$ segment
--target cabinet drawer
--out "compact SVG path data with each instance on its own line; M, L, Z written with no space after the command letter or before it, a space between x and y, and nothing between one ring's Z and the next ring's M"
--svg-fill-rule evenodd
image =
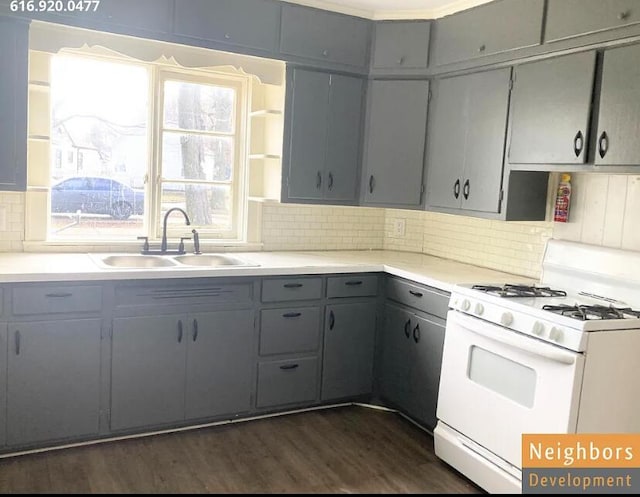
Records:
M541 40L544 0L498 0L440 19L436 23L432 47L434 65L442 65L469 60L488 55L541 44Z
M99 312L102 308L102 286L48 286L28 287L13 288L12 297L12 311L14 315L31 315L79 312Z
M363 67L367 65L370 23L364 19L317 9L282 3L282 15L280 49L281 53L358 67Z
M298 359L268 362L260 362L258 370L257 407L265 407L314 401L317 396L317 383L318 363L317 356Z
M267 279L262 281L262 302L306 300L318 299L322 297L322 282L321 278L290 278L286 279Z
M199 284L176 284L169 281L150 281L152 282L138 283L130 286L126 285L116 288L116 307L122 308L127 307L151 305L185 305L208 304L212 305L232 303L249 305L252 301L253 295L253 283L228 283L216 284L215 282Z
M428 52L431 21L378 21L375 26L375 39L373 51L373 69L391 69L395 70L412 69L426 69L428 60Z
M449 299L450 295L446 292L410 283L399 279L389 278L387 282L386 292L387 298L394 300L400 303L439 317L446 320Z
M264 355L273 354L313 351L317 350L319 344L320 326L320 307L305 307L299 308L268 309L261 311L260 346L260 354Z
M210 40L228 44L276 52L279 38L280 14L280 4L272 0L198 0L178 0L175 7L174 32L176 34L204 40Z
M327 281L327 297L331 298L344 297L352 297L373 296L377 295L378 278L377 275L353 275L351 276L329 277Z
M545 42L549 42L626 26L640 22L640 6L636 0L548 0L545 33Z

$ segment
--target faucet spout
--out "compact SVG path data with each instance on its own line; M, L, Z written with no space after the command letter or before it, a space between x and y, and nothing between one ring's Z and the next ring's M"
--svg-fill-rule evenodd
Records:
M178 211L182 213L185 219L186 225L190 225L191 223L189 218L186 212L182 209L178 207L171 208L165 213L163 221L163 231L161 245L161 252L167 252L167 222L169 214L174 211Z

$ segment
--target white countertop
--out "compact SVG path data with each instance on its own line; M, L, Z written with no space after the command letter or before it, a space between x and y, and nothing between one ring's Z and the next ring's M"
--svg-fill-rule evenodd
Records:
M95 260L98 254L74 253L0 253L0 283L59 281L93 281L170 278L291 275L366 272L384 272L448 291L457 283L533 283L534 279L422 254L381 250L365 251L322 251L236 252L225 254L247 260L260 265L256 267L191 267L183 266L140 269L108 268Z

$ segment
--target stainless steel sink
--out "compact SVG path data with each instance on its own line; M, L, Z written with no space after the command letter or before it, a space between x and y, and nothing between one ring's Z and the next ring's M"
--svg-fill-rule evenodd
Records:
M193 254L174 256L173 259L184 265L208 267L233 266L256 266L258 265L248 261L246 261L236 257L218 254L201 254L197 255Z
M147 255L138 255L132 254L130 255L115 255L103 256L99 258L100 262L110 267L119 268L147 268L170 267L175 267L176 263L169 258L161 256Z

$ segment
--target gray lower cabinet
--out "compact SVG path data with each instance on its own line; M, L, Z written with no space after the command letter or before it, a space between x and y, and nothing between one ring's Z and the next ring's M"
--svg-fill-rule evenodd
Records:
M5 446L6 442L6 401L7 373L7 324L3 322L0 322L0 448ZM0 301L2 298L2 291L0 288Z
M435 428L437 399L445 329L445 320L435 316L421 315L388 302L385 306L385 321L381 345L380 392L381 397L387 400L414 419L431 429Z
M422 200L425 141L429 87L429 81L389 80L375 80L370 82L366 121L365 144L362 184L362 204L414 208L420 207Z
M361 302L359 303L349 303L331 304L326 306L325 317L324 344L321 395L322 401L344 398L361 396L371 393L376 327L376 302Z
M511 101L511 121L508 159L511 164L584 164L588 159L588 145L591 110L596 62L596 51L589 51L515 66L514 71L514 85Z
M359 78L303 69L290 69L288 73L286 124L283 169L283 184L282 197L284 201L298 201L320 203L356 203L360 157L363 86L363 80Z
M435 23L431 56L433 63L437 66L459 62L525 47L539 45L541 40L545 0L496 0L486 4L438 19Z
M99 431L101 319L74 319L69 320L10 323L7 360L7 444L18 446L50 441L97 436Z
M595 165L640 165L640 142L638 138L638 129L640 129L640 101L638 97L640 90L640 45L632 45L605 51L602 72L602 78L597 125L597 141L595 145Z
M26 187L27 134L28 48L28 24L21 21L0 16L0 67L11 68L0 73L0 109L2 109L2 119L0 119L0 190L19 190L24 191Z
M636 0L548 0L545 29L545 42L550 42L611 29L624 27L640 22L640 6Z
M435 207L494 213L500 212L504 153L510 86L510 68L436 80L433 85L433 96L430 120L427 161L428 174L427 187L427 205Z
M191 314L115 318L113 324L111 398L111 427L113 431L181 422L187 419L204 418L250 410L251 380L253 369L253 312L245 310Z
M229 45L234 45L267 51L275 54L278 50L280 30L280 3L272 0L176 0L173 29L174 34L205 40L209 40Z
M313 356L260 362L258 366L257 407L261 408L283 406L294 404L310 403L317 399L318 358Z

